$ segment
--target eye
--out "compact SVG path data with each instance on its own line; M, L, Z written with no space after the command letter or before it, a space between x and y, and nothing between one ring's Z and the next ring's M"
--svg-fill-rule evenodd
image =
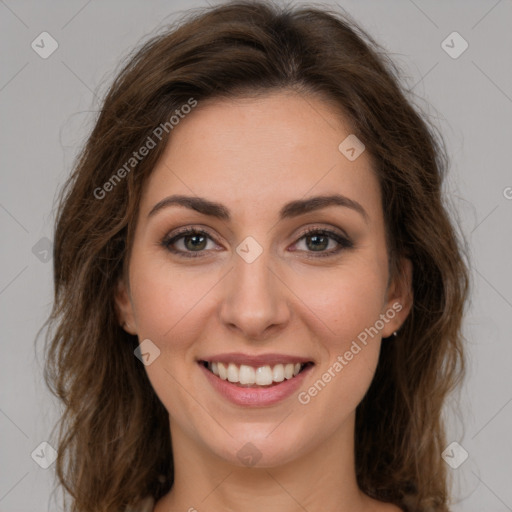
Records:
M304 240L307 252L320 253L312 257L324 257L334 255L344 249L353 248L353 243L348 238L336 232L330 230L314 228L307 229L298 241L297 244ZM329 246L329 244L334 245L334 249L329 251L325 251Z
M201 229L188 227L181 230L179 232L168 235L162 240L161 245L171 252L181 257L192 258L202 256L202 253L207 249L208 241L215 242L208 232ZM317 253L314 257L323 257L335 255L344 249L352 248L353 244L349 238L331 230L311 228L304 232L295 245L297 245L304 240L306 248L304 252L311 253ZM335 247L328 251L324 250L329 247L329 243ZM211 251L216 249L210 247Z
M208 240L214 241L209 234L209 233L200 229L186 228L176 233L165 237L161 243L166 249L175 254L185 257L199 257L205 248L206 250Z

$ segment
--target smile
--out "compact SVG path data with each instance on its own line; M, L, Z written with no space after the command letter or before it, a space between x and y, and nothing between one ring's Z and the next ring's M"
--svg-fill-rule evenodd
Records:
M244 387L257 387L270 386L296 377L304 368L313 363L281 363L273 365L266 365L255 367L248 365L223 362L216 362L202 361L202 364L211 372L222 380Z

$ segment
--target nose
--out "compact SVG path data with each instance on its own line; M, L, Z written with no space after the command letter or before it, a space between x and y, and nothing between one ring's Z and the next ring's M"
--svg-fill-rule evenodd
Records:
M288 289L274 268L271 268L271 258L269 252L265 250L256 260L249 263L235 253L234 258L234 267L224 281L224 285L220 315L221 320L228 329L238 331L240 335L253 341L261 341L275 335L288 324L290 317L290 298Z

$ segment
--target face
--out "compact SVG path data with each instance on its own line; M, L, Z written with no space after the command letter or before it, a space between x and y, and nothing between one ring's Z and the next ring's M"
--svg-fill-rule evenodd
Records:
M378 183L367 151L351 161L337 148L352 131L330 105L317 98L283 91L258 98L202 102L172 130L172 137L146 185L141 201L129 264L128 283L120 282L116 302L122 318L150 352L145 369L157 395L169 413L172 437L185 439L203 453L241 466L244 454L259 458L258 465L270 467L308 454L335 436L352 436L356 408L368 389L376 368L381 342L401 326L410 308L410 282L389 280L382 202ZM179 194L197 202L180 204L168 199ZM310 199L336 195L330 202ZM410 264L404 263L405 275L410 277Z

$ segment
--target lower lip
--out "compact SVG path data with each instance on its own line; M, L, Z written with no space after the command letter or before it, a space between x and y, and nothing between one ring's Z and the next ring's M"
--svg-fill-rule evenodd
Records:
M214 374L203 365L200 361L198 364L215 390L224 397L236 405L257 407L258 406L269 406L277 403L291 396L301 385L306 376L314 365L309 365L296 376L267 388L257 387L241 387L226 380L224 380Z

